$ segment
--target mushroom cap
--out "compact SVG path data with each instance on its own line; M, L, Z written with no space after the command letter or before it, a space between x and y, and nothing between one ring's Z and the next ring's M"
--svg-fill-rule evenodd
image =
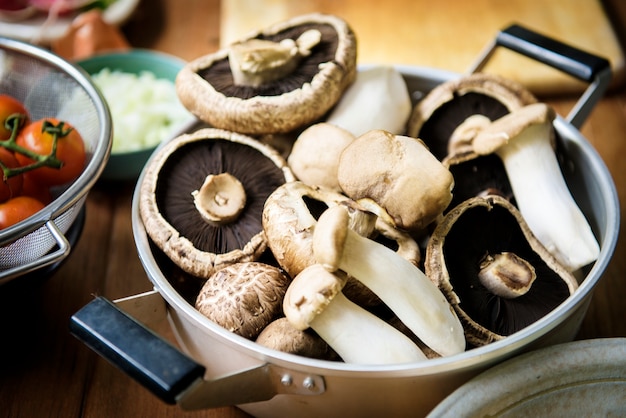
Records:
M297 71L281 79L256 86L238 86L234 84L228 57L229 47L189 62L179 73L176 80L177 93L184 106L199 118L215 127L253 135L288 132L318 120L337 102L346 88L356 78L356 40L353 31L344 20L335 16L316 13L296 17L251 34L239 42L257 38L276 42L286 39L295 39L309 29L318 29L322 35L320 43L314 47L309 55L302 58Z
M472 153L450 156L443 160L443 164L449 169L453 176L454 180L454 187L452 191L453 197L446 211L450 210L465 201L476 196L499 195L510 201L515 205L515 200L511 185L502 160L496 154L480 155Z
M450 172L433 156L422 142L414 138L396 135L382 130L372 130L359 137L348 146L341 155L338 172L339 183L345 194L356 201L366 198L372 199L389 214L398 228L413 232L421 231L441 214L452 199L453 178Z
M296 276L307 267L316 263L313 251L313 232L319 216L327 209L332 206L341 205L347 208L350 215L349 227L365 237L374 234L377 223L376 216L369 212L362 210L359 205L344 195L326 188L314 186L310 186L299 181L294 181L283 185L276 189L267 199L263 213L263 225L268 245L278 264L292 277ZM344 289L344 293L348 299L361 306L373 306L380 303L380 299L370 290L358 281L350 279ZM401 248L405 251L409 251L409 244L404 242Z
M286 317L281 317L270 323L257 337L256 343L275 350L307 357L325 360L339 360L339 357L325 341L310 329L304 330L298 330L292 326Z
M448 143L456 128L460 126L467 118L473 115L483 115L491 120L495 120L514 110L537 101L536 97L520 84L512 80L488 73L475 73L442 83L429 92L423 99L414 106L407 128L407 135L418 138L424 141L431 151L439 160L443 160L448 154Z
M342 128L328 123L320 122L307 128L297 137L287 161L296 178L309 185L325 187L336 191L341 192L337 177L338 164L341 153L355 138L351 133Z
M218 269L235 262L254 261L265 251L267 245L262 226L262 210L266 199L279 185L295 180L285 161L275 150L249 137L228 131L208 128L189 134L181 135L160 148L147 164L140 190L139 210L147 233L156 245L183 270L197 277L206 279ZM217 225L207 222L195 207L192 192L200 188L208 175L224 173L231 173L243 184L247 197L246 204L237 219L223 225Z
M448 212L434 230L426 249L425 262L426 275L440 288L461 320L469 343L478 346L499 340L535 322L560 304L577 289L577 281L547 250L534 236L518 210L507 200L499 196L488 196L469 199ZM537 277L527 294L512 299L496 296L481 284L478 275L481 260L489 253L511 252L527 261L534 267Z
M205 283L199 293L195 303L195 308L205 316L226 329L243 337L254 340L265 327L281 314L283 298L291 279L278 268L259 262L244 262L229 265L215 272Z
M336 205L345 205L349 209L351 216L351 226L362 234L368 235L373 229L375 222L375 217L368 212L360 211L354 202L344 195L326 188L314 186L310 186L299 181L295 181L284 184L276 189L266 200L262 219L268 245L278 263L290 276L295 277L304 269L315 262L312 246L313 231L319 217L328 207Z
M551 107L544 103L534 103L512 111L512 112L494 121L476 134L472 142L473 151L480 155L486 155L497 151L497 149L508 143L516 137L525 129L531 125L537 124L552 123L556 116L555 112Z
M300 272L293 280L286 291L283 302L283 310L285 315L293 327L300 330L304 330L309 328L310 324L328 305L337 294L341 292L347 280L347 276L341 272L332 273L327 270L320 264L312 264Z

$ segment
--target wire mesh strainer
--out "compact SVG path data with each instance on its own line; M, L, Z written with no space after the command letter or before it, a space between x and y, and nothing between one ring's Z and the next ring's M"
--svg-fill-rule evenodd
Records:
M20 276L61 260L70 253L70 244L64 235L73 223L83 206L88 192L100 175L109 157L112 139L112 124L109 110L101 94L82 70L44 49L19 41L0 37L0 93L10 95L23 102L34 120L45 117L54 117L68 122L75 127L84 139L87 158L85 167L78 179L68 186L53 190L54 200L41 211L27 219L0 232L0 285Z

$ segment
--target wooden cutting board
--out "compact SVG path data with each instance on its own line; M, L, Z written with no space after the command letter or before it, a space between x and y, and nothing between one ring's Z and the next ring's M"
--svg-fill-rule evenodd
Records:
M608 59L614 72L613 88L624 82L624 55L606 14L599 0L437 0L284 0L225 0L221 6L221 45L225 46L249 32L299 14L314 12L335 14L347 20L358 36L358 63L388 63L416 65L463 72L471 66L488 43L492 41L499 30L514 22L538 32ZM549 95L580 92L587 85L557 71L500 47L485 70L518 80L538 95Z

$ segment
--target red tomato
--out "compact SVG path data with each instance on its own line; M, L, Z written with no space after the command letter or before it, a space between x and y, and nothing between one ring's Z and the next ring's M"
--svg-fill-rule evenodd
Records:
M23 179L22 174L5 179L2 175L0 179L0 203L5 201L13 197L20 195L23 185ZM6 148L0 147L0 162L4 167L11 168L19 167L19 163L13 153Z
M54 118L44 118L31 123L24 127L16 140L17 144L40 155L47 155L51 153L54 140L54 135L48 132L43 132L42 129L48 124L59 127L62 122L65 135L59 136L57 141L56 156L62 163L60 168L48 167L41 167L29 172L32 179L42 186L51 186L64 184L72 181L78 177L82 171L86 160L84 142L79 132L70 125ZM17 153L16 157L22 166L35 162L27 156Z
M10 199L0 205L0 230L7 228L29 217L45 207L43 203L34 198L27 196L19 196Z
M0 94L0 140L5 140L10 138L12 133L12 129L7 129L5 125L6 119L10 116L14 114L20 114L24 115L25 119L23 123L26 124L29 119L29 115L26 109L22 103L16 99L10 96L4 94Z
M41 202L45 204L49 204L53 200L52 195L49 188L45 186L38 184L36 180L32 179L31 172L27 172L18 177L23 177L23 183L21 193L21 195L33 197Z

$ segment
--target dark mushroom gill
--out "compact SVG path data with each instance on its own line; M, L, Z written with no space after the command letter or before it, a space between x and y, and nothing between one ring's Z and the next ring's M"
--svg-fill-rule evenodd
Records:
M508 109L500 102L496 99L484 94L471 92L461 95L455 94L453 99L445 103L435 110L431 116L426 120L416 136L423 140L437 159L442 160L448 155L448 142L455 129L471 115L483 115L487 117L491 120L497 119L509 113Z
M269 194L286 181L283 171L271 160L256 149L241 143L218 139L208 139L189 143L174 151L160 171L156 189L156 201L162 216L183 236L190 240L196 249L217 254L226 253L236 249L242 249L252 237L262 231L261 221L263 206ZM246 206L237 220L223 226L215 226L205 222L195 208L191 193L201 187L207 175L224 173L228 172L237 178L244 186L247 196Z
M228 58L218 60L209 67L198 71L198 74L218 91L228 97L238 97L242 99L247 99L257 96L277 96L300 88L305 84L310 82L319 71L319 63L334 62L338 44L337 32L333 26L326 24L316 24L312 23L289 28L274 35L268 36L258 36L259 39L278 41L285 39L295 39L307 30L316 29L320 31L322 35L321 42L313 48L310 55L303 58L298 67L297 71L286 77L257 87L247 86L238 86L234 84Z
M476 196L488 194L496 194L501 196L515 204L514 197L508 177L502 161L497 155L492 154L485 156L479 156L470 160L450 165L449 169L453 176L454 180L453 198L447 210L449 210L468 199Z
M508 210L502 206L496 205L490 210L484 206L476 206L463 212L446 236L443 251L452 287L460 300L460 308L477 323L499 335L507 336L533 323L551 311L569 296L568 286L559 275L551 269L529 245L518 223ZM490 293L478 280L479 261L487 252L494 254L504 251L513 252L533 265L537 274L537 278L530 290L525 295L512 299L501 298Z

